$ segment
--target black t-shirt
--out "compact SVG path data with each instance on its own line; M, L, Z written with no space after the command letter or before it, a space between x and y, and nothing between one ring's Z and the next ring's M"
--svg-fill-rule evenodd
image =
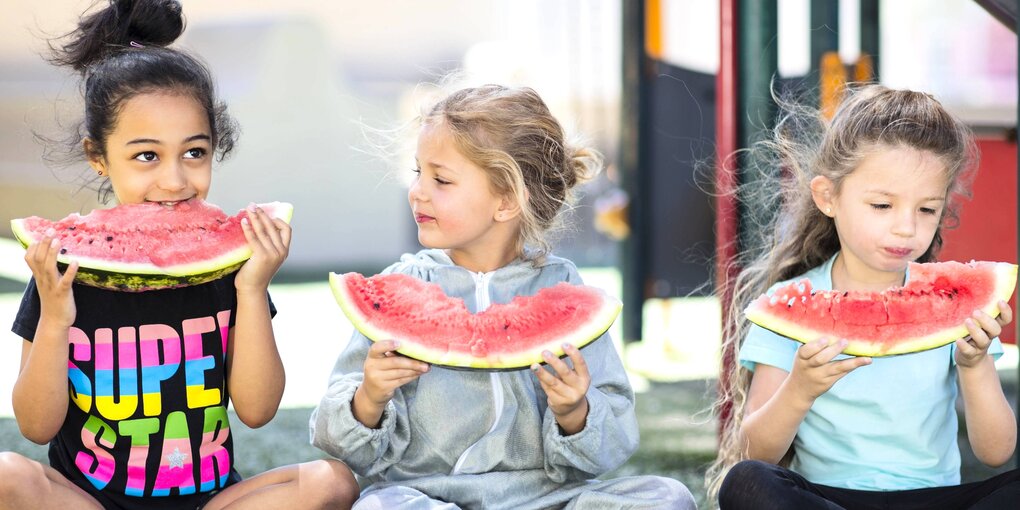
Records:
M69 407L64 423L49 447L50 464L82 488L130 508L144 502L145 507L185 507L240 478L233 471L232 439L227 414L228 394L226 386L225 356L229 329L235 324L236 296L233 274L215 281L191 287L135 293L112 291L76 284L73 288L77 314L69 333ZM39 296L33 279L27 286L12 331L30 342L34 337L40 314ZM271 315L276 313L270 300Z

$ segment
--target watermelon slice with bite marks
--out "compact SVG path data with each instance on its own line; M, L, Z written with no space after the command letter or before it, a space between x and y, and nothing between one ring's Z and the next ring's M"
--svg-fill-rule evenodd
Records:
M153 203L120 205L107 209L97 209L85 216L74 213L56 222L35 216L12 220L12 231L24 247L48 235L59 240L62 248L57 262L63 270L73 260L80 264L75 281L96 287L135 292L195 285L217 279L237 270L252 255L239 223L248 214L244 211L229 217L218 206L196 199L169 206ZM290 222L293 209L289 203L273 202L259 205L269 216Z
M471 314L462 299L448 297L438 285L403 274L378 275L367 278L357 273L329 274L329 282L336 300L355 328L372 340L398 340L401 344L397 352L429 363L451 367L496 370L520 369L543 361L541 353L547 349L557 356L565 355L561 345L568 343L580 348L601 336L614 322L622 306L619 300L594 287L564 283L542 289L536 295L515 297L510 303L493 305L479 313Z
M823 337L849 340L843 353L860 356L884 356L916 352L946 345L969 334L963 323L976 310L981 310L993 317L999 314L997 302L1009 300L1016 286L1017 266L1009 263L973 261L969 263L947 262L909 265L909 280L904 287L894 287L882 292L836 291L814 291L807 279L787 284L753 301L745 310L745 316L753 322L786 337L805 343Z

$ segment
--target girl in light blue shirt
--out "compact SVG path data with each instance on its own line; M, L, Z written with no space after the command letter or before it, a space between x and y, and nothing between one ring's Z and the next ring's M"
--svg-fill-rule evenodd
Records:
M977 310L965 323L970 336L943 347L913 354L873 359L840 355L846 340L825 337L803 345L732 317L735 333L729 340L742 339L726 396L733 404L716 463L709 472L710 489L723 509L898 508L1014 508L1020 498L1020 474L1015 470L981 482L960 485L956 398L963 398L968 436L978 460L995 467L1009 461L1016 446L1016 420L1004 395L992 360L1003 352L996 337L1012 319L1012 309L1001 301L997 319ZM956 197L964 192L965 174L973 166L974 146L969 130L928 94L869 85L850 91L830 121L820 120L814 132L799 114L789 114L775 131L778 137L769 144L788 173L769 185L757 184L768 208L779 212L764 229L765 241L760 255L738 277L731 313L739 315L749 300L786 282L808 278L815 289L878 292L906 283L908 262L932 262L942 242L940 232L947 218L954 218ZM790 134L801 135L806 127L817 143L799 143Z

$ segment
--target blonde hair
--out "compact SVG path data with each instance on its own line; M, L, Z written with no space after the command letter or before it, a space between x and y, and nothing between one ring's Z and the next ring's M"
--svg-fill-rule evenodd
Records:
M977 151L970 130L929 94L906 90L892 90L876 83L850 88L829 122L818 111L778 99L781 114L770 139L757 143L745 154L751 170L759 175L757 180L737 191L743 209L758 214L772 212L771 217L758 219L736 262L742 269L735 280L724 329L723 352L737 352L749 326L742 312L749 302L776 283L795 277L823 263L840 249L834 221L816 208L808 184L816 176L828 177L838 193L845 178L852 173L864 157L884 148L905 147L927 152L940 160L945 170L948 184L946 206L931 244L918 261L933 261L942 244L941 229L955 226L960 198L968 195L969 179L977 159ZM729 408L731 413L722 430L718 457L705 474L709 498L715 500L722 481L729 468L746 457L739 433L752 373L739 365L735 356L730 370L728 388L720 387L715 409Z
M602 169L603 159L599 151L569 144L565 138L564 130L537 93L532 88L485 85L456 91L442 99L421 116L421 125L442 124L448 128L459 152L473 163L486 171L494 193L512 198L521 208L521 233L515 248L519 256L524 254L525 246L535 247L534 258L541 258L551 249L545 234L558 225L562 210L573 201L573 188L597 174Z

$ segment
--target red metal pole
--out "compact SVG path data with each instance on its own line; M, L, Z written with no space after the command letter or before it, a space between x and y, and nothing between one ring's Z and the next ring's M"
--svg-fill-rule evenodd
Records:
M716 292L722 302L723 338L727 338L734 333L726 320L733 287L733 281L739 269L735 264L739 246L739 211L736 194L738 182L738 167L735 152L738 148L738 47L737 0L720 0L720 64L716 82L716 172L715 176L716 196ZM718 391L728 395L731 382L730 373L735 362L735 350L731 347L721 353L721 368ZM721 431L732 415L731 403L727 402L720 410L719 425Z

